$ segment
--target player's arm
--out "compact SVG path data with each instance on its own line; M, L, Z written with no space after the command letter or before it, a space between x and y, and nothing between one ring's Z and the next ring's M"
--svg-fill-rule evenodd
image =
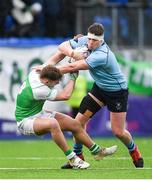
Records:
M81 70L88 70L89 69L89 65L87 64L85 60L78 60L80 61L75 61L75 62L63 65L58 67L63 74L74 72Z
M70 44L69 41L66 41L64 42L59 45L59 50L57 50L57 52L48 59L45 64L50 64L55 65L56 64L65 58L66 55L70 57L71 57L71 55L73 51L73 49L72 49ZM67 52L61 52L60 49L61 48L62 50L62 46L67 47L65 48L69 49L69 53ZM76 40L77 42L78 38L83 37L83 35L81 34L76 34L78 35L74 36L74 40Z
M72 57L73 51L72 47L71 46L69 41L66 41L62 43L58 46L59 51L61 52L67 56Z
M50 64L53 65L57 64L59 62L65 58L66 56L73 57L73 49L71 47L69 42L67 41L64 42L60 44L62 45L59 45L59 50L57 50L57 52L50 57L45 63L39 66L33 67L34 70L35 68L36 72L40 72L43 68L44 67ZM60 51L60 47L61 49L64 51Z
M63 54L72 58L76 60L81 60L85 58L84 52L80 50L74 49L71 47L70 41L66 41L62 43L58 46L59 51L63 53Z
M36 72L40 72L43 68L44 67L50 64L51 65L55 65L56 64L65 58L66 55L65 55L61 52L59 50L49 58L44 64L34 67L32 68L36 70Z
M57 52L50 57L44 64L45 65L52 64L50 65L55 65L56 64L65 58L66 54L65 56L62 52L61 53L58 49Z
M70 79L66 86L60 91L58 92L56 98L53 100L58 101L66 100L70 99L71 96L74 88L75 86L75 80L74 79Z
M78 73L71 73L70 75L70 79L68 83L66 85L62 90L60 90L56 88L55 87L50 89L50 88L45 85L43 85L32 88L32 92L33 92L34 99L39 100L43 100L56 101L60 101L67 100L71 97L75 84L75 82L78 76Z

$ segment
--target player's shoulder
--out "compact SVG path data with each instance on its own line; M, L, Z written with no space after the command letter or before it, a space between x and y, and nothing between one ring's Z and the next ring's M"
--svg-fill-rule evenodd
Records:
M87 36L83 36L79 38L78 39L79 42L87 43L88 41L88 37Z
M40 77L39 73L38 73L34 70L32 70L29 74L28 79L29 77L29 82L32 88L35 88L41 86L42 84L39 77Z
M108 55L109 50L106 45L102 45L100 46L96 49L92 51L89 57L95 59L102 59L100 58L105 59L106 59Z
M30 80L38 80L39 78L39 73L36 72L36 70L32 70L29 74L28 76Z
M99 52L101 52L107 54L108 53L110 49L108 45L104 42L104 43L100 45L100 47L96 50Z
M86 44L88 40L87 36L83 36L81 37L72 39L72 42L73 40L76 44L77 43L81 45L82 44Z

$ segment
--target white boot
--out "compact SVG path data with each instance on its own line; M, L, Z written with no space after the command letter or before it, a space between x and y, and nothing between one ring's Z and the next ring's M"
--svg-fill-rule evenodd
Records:
M115 153L117 149L117 146L115 145L113 146L112 146L108 148L102 148L97 154L93 155L95 160L100 160L104 158L106 156L107 156L111 155Z
M81 169L85 169L89 167L90 165L90 164L82 160L77 156L76 155L71 159L69 161L70 165L74 167L73 168L79 169L77 168Z

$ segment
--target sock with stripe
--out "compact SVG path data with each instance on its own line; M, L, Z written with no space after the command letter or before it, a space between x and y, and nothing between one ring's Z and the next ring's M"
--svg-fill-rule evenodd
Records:
M90 150L91 154L96 155L100 150L101 149L99 145L95 144L93 144L89 150Z
M72 159L76 154L70 149L66 151L65 154L68 160Z
M126 145L130 153L131 152L135 149L136 146L133 140L133 138L128 145Z
M76 154L77 155L83 154L82 153L82 151L83 145L79 143L75 143L73 147L74 151Z

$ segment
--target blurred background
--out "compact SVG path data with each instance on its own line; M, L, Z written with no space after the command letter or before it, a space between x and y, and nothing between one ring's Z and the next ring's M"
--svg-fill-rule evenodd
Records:
M152 104L152 43L151 35L152 31L152 0L65 0L1 0L0 3L0 139L20 139L28 137L21 136L17 130L14 114L15 102L16 94L21 84L30 70L32 66L44 63L57 49L57 46L63 41L71 38L78 33L86 34L88 26L95 22L102 23L105 28L105 40L115 53L122 69L126 76L128 81L129 91L130 92L129 99L127 121L126 125L130 132L135 136L152 137L152 114L151 110ZM44 108L59 111L70 115L74 117L77 112L81 100L86 93L91 87L93 82L87 71L80 73L73 96L68 102L46 102ZM91 136L95 137L112 136L109 119L109 113L105 107L96 114L88 124L87 130ZM65 77L59 88L65 85L68 77ZM71 136L68 132L66 135Z

